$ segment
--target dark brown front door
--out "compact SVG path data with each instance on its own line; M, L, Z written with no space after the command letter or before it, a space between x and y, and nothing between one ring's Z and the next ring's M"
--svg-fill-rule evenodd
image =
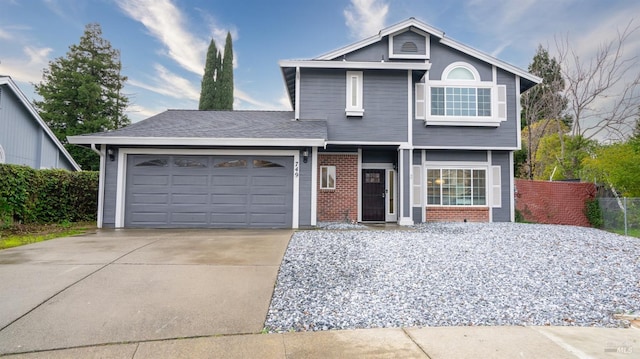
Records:
M362 189L362 221L385 221L385 169L364 169L362 175L362 180L363 184Z

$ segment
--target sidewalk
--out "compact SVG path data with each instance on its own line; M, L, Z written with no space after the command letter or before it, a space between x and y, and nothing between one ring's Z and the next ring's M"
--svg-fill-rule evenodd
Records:
M399 328L272 334L255 334L206 337L105 345L14 355L7 358L211 358L415 358L573 358L640 358L640 328L618 329L574 327L439 327L435 328Z

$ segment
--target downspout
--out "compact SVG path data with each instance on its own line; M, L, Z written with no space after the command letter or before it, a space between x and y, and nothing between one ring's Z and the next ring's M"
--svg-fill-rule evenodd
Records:
M97 215L97 228L101 229L103 224L103 214L104 192L104 187L105 165L105 153L103 150L102 145L100 150L97 149L95 143L91 143L91 150L98 154L100 159L99 174L98 202Z

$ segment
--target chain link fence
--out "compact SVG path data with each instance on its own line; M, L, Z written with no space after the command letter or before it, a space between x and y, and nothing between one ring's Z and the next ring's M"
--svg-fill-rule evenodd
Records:
M603 218L603 229L621 234L629 235L637 237L640 237L640 198L628 198L598 198L599 203Z

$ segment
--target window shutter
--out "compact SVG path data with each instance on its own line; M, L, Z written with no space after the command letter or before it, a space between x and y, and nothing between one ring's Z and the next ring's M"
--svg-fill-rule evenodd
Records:
M422 207L422 180L421 171L422 167L419 165L414 165L413 168L413 207Z
M415 90L415 119L425 119L426 108L425 83L416 83Z
M498 85L497 88L497 116L500 120L505 121L507 120L507 115L506 86L504 85Z
M494 207L500 208L502 203L501 192L502 188L501 183L501 166L491 166L492 174L492 201L491 205Z

